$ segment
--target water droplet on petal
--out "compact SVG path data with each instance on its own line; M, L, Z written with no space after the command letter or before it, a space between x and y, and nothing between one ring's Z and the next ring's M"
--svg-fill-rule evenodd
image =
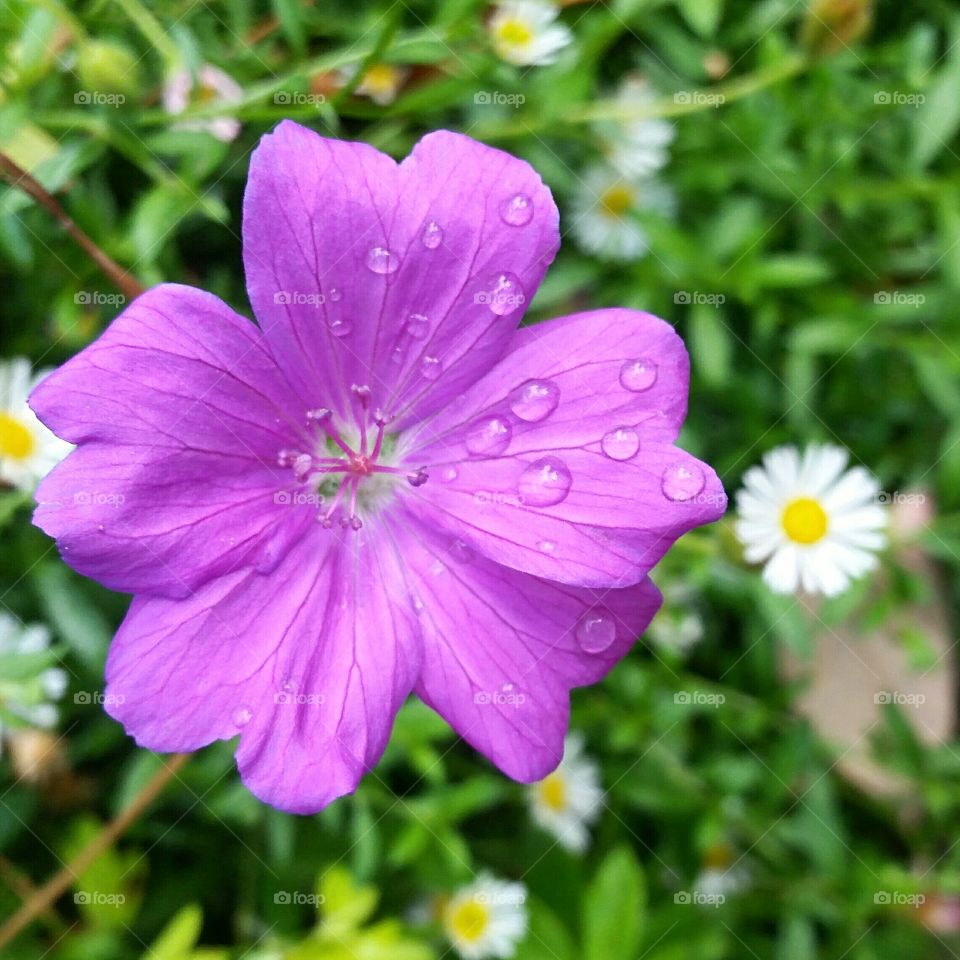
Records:
M430 571L433 576L438 576L442 574L447 570L445 566L440 560L435 560L431 566Z
M523 193L518 193L501 202L499 210L502 220L509 225L516 226L523 226L529 223L533 216L534 208L531 199Z
M297 689L297 684L291 679L285 679L281 685L282 692L289 694L295 693Z
M454 466L449 466L443 470L441 474L441 480L447 483L451 482L458 477L458 470Z
M668 499L677 502L687 501L700 494L705 484L705 475L701 467L693 461L682 463L677 463L666 468L662 474L661 483L661 490Z
M399 258L393 253L385 247L376 246L371 248L368 252L366 262L367 267L373 272L377 274L392 274L397 270L400 264Z
M411 314L408 319L405 328L407 334L412 338L418 340L422 340L428 337L430 330L430 325L427 316L423 314Z
M459 563L468 563L472 561L474 557L474 552L472 547L464 541L460 539L454 539L450 546L450 553Z
M595 611L590 611L582 616L578 622L575 631L575 637L581 649L589 653L600 653L609 648L616 638L616 626L610 617Z
M651 388L657 380L658 368L656 363L647 359L632 359L624 362L620 369L619 380L624 388L633 392L642 392Z
M328 323L328 328L333 335L339 337L345 336L352 332L352 324L348 319L340 317L331 317Z
M601 441L601 448L604 454L611 459L618 461L626 461L635 456L639 449L640 439L637 431L630 427L620 427L605 434Z
M421 359L420 364L420 373L423 378L430 381L436 381L442 375L442 361L437 357L428 355L424 355Z
M239 728L245 727L252 719L253 715L252 711L247 706L242 706L233 711L232 720L235 726Z
M553 381L545 380L530 380L514 390L510 397L510 406L513 413L521 420L532 423L542 421L552 414L559 404L560 392L559 388Z
M549 540L541 540L537 545L540 551L546 554L553 554L556 549L556 542Z
M434 221L430 221L424 226L421 236L421 241L426 248L432 250L437 248L443 241L443 231L439 224Z
M413 596L412 600L415 610L419 612L423 610L424 606L423 601L417 596Z
M504 272L488 278L486 290L477 296L477 302L486 303L490 310L496 315L503 316L511 314L525 303L525 294L519 278L515 274L508 272Z
M472 425L467 434L465 441L466 448L472 454L479 456L498 456L506 450L510 443L512 436L512 429L508 421L499 417L490 417L481 420Z
M339 302L342 298L342 294L340 290L336 288L331 288L328 294L328 298L333 302Z
M530 464L521 475L518 487L524 505L540 507L556 505L566 499L572 484L572 475L564 462L557 457L544 457Z

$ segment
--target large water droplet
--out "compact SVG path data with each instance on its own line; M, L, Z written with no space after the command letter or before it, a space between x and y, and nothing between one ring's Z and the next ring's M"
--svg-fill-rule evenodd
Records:
M609 648L616 638L616 625L610 617L595 611L589 611L580 618L575 629L575 637L581 649L589 653L600 653Z
M557 545L554 541L548 540L540 540L537 545L539 550L544 553L549 555L554 553Z
M427 316L423 314L415 314L410 315L405 326L406 333L412 338L418 340L422 340L428 337L430 330L430 324Z
M506 450L512 438L512 430L508 421L499 417L490 417L478 421L470 427L465 440L466 449L472 454L479 456L497 456Z
M509 225L516 226L523 226L529 223L533 216L534 208L531 199L523 193L518 193L501 202L499 210L502 220Z
M705 475L701 467L694 462L690 462L673 464L664 470L661 480L661 489L664 495L669 499L676 502L685 502L697 496L702 490L705 484Z
M348 319L340 317L331 317L328 323L328 328L332 334L338 337L342 337L351 333L353 328L352 324Z
M525 295L519 279L514 273L504 272L493 276L488 279L486 289L477 298L477 302L485 303L494 314L501 316L509 315L525 304Z
M530 464L521 475L518 487L524 505L540 507L556 505L566 499L572 484L572 475L564 462L557 457L544 457Z
M443 231L439 224L434 221L430 221L424 227L421 236L421 241L426 248L432 250L437 248L443 241Z
M560 392L559 388L553 381L543 380L529 380L511 393L510 400L510 407L513 413L520 419L526 422L540 422L552 414L559 404Z
M442 375L442 363L439 357L429 355L425 355L421 358L420 365L420 373L423 378L430 381L436 381Z
M392 274L397 270L400 264L399 258L393 253L385 247L375 246L368 251L366 262L367 267L373 272L377 274Z
M632 359L624 362L620 369L619 380L624 388L633 392L642 392L651 388L657 380L658 368L656 362L646 359Z
M442 472L440 476L442 481L448 483L454 481L458 476L458 471L456 467L452 466L447 466Z
M601 441L601 448L604 454L611 459L618 461L626 461L635 456L639 449L640 439L637 431L630 427L620 427L605 434Z
M232 720L235 726L239 728L245 727L253 718L253 713L247 706L241 706L234 710L232 716Z

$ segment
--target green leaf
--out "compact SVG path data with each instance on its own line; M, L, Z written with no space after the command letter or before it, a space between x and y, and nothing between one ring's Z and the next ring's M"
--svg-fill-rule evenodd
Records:
M645 881L640 867L630 848L620 847L611 852L603 862L588 887L583 901L583 955L586 960L633 960L642 940L646 906Z
M341 866L334 865L324 872L319 881L318 887L323 906L323 930L333 935L344 935L360 927L371 916L377 905L379 897L377 889L372 886L362 886L356 883L348 870Z
M188 960L200 934L202 920L201 908L195 904L189 904L181 909L167 925L145 954L145 960Z
M716 31L722 16L723 8L723 0L677 0L677 5L682 15L693 30L703 37L712 36Z

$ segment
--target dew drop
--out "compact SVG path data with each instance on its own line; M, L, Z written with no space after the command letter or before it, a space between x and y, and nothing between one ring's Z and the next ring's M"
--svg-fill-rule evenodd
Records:
M333 335L339 337L344 337L351 333L353 328L350 321L341 317L332 317L328 323L328 328Z
M449 551L456 561L460 563L468 563L472 561L474 557L474 552L471 546L461 539L456 539L451 542Z
M521 475L518 486L518 490L523 499L524 505L540 507L556 505L566 499L572 484L572 475L564 462L556 457L544 457L530 464Z
M421 236L421 241L426 248L432 250L438 248L443 241L443 231L439 224L434 221L430 221L424 227Z
M442 361L437 357L428 355L424 355L421 359L420 364L420 373L423 378L429 381L436 381L442 375Z
M556 549L556 542L549 540L541 540L537 545L539 550L544 553L549 555L554 553Z
M393 253L385 247L376 246L371 248L368 252L366 262L367 267L373 272L377 274L392 274L397 270L400 264L399 258Z
M605 434L601 441L602 452L608 457L616 461L627 461L637 454L640 444L640 439L637 431L630 427L620 427Z
M575 637L581 649L589 653L600 653L609 648L616 638L616 627L611 618L596 611L589 611L580 618L575 629Z
M458 470L453 466L449 466L443 470L440 476L442 481L446 483L449 483L455 480L458 476Z
M414 608L418 613L423 610L424 604L420 597L414 595L412 599Z
M700 494L705 484L705 476L701 467L693 462L673 464L665 469L661 478L661 489L664 495L669 499L676 502L685 502Z
M428 337L430 330L429 320L425 314L415 314L410 315L405 326L406 333L412 338L418 340L422 340Z
M657 380L658 370L656 362L646 359L632 359L624 362L620 369L619 380L624 388L633 392L642 392L651 388Z
M512 436L512 429L508 421L499 417L489 417L476 422L468 431L465 441L466 448L471 454L479 456L498 456L506 450L510 443Z
M328 294L328 298L333 302L339 302L342 298L342 294L340 290L336 288L331 288Z
M523 193L518 193L508 198L501 203L499 208L501 219L510 226L523 226L529 223L533 216L534 208L531 199Z
M281 683L281 691L289 695L295 693L297 689L297 684L293 680L288 678Z
M521 420L532 423L542 421L553 413L559 404L560 394L559 388L553 381L545 380L530 380L514 390L510 397L510 407L513 413Z
M488 279L486 290L477 296L477 302L486 304L493 313L500 316L508 315L514 312L525 303L525 295L519 279L514 273L504 272L492 276Z
M239 728L245 727L252 719L253 715L252 711L247 706L243 706L236 709L232 715L232 720L235 726Z

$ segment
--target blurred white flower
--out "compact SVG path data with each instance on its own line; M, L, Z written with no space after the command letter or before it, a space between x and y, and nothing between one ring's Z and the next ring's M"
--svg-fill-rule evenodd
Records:
M663 606L647 629L646 635L650 641L663 651L682 656L687 655L704 637L704 623L696 607L696 592L686 583L672 582L660 587L664 600Z
M607 152L610 162L625 178L632 179L650 175L663 168L669 160L669 147L675 137L675 129L672 123L662 118L647 118L618 121L604 121L596 125L596 133L607 142ZM657 96L643 77L632 73L623 80L614 98L616 105L626 111L637 112L649 107L657 100Z
M522 883L503 881L482 873L473 883L455 893L444 908L442 920L444 930L450 942L464 960L482 960L486 958L511 958L527 931L526 888Z
M73 449L72 445L59 439L41 423L27 404L28 395L49 371L44 370L33 376L29 361L23 357L0 362L0 484L7 483L28 492L32 491L37 482Z
M572 41L572 33L566 25L555 22L559 12L554 4L545 0L506 0L498 5L488 24L488 29L494 49L500 58L514 65L545 65L555 62L560 51Z
M393 102L410 72L408 68L386 63L378 63L370 66L364 71L359 82L354 91L358 95L367 97L379 106L386 106ZM349 82L356 74L358 66L352 65L343 68L340 72L341 82Z
M222 70L209 64L203 64L195 78L188 69L177 70L168 78L163 91L163 105L169 114L180 115L189 107L202 107L217 104L235 104L242 100L243 88ZM241 127L240 121L233 117L221 116L213 118L183 121L175 125L176 129L208 132L221 141L230 142L238 137Z
M737 494L738 519L735 532L745 548L745 559L752 563L766 561L762 579L777 593L792 593L801 588L808 593L832 596L841 593L851 581L877 566L875 552L885 545L886 510L878 503L879 483L865 468L857 466L845 471L849 456L845 449L830 445L811 445L801 454L795 446L783 446L766 454L762 466L754 466L744 474L744 487Z
M588 826L596 820L603 806L603 792L600 782L599 766L593 759L583 754L583 738L577 733L572 733L566 738L563 758L558 768L544 779L529 786L528 794L531 816L535 823L556 837L562 847L579 854L586 850L590 841Z
M675 208L674 196L667 186L652 178L628 179L611 166L600 165L587 169L572 205L572 230L579 245L587 252L608 260L637 260L647 252L649 245L647 232L639 219L640 214L647 212L662 216L669 216Z
M53 702L61 698L66 689L68 680L66 673L61 668L49 667L17 678L4 677L2 663L5 658L18 658L45 652L50 646L50 635L45 626L39 624L25 625L6 612L0 611L0 748L9 731L5 728L26 727L49 729L55 726L58 720L58 711Z

